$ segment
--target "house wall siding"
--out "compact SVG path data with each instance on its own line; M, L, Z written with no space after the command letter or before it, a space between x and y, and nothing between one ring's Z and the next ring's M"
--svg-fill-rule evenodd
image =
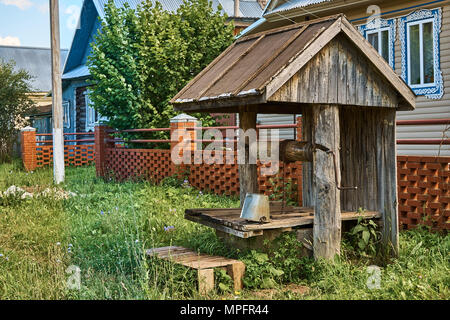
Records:
M305 8L310 12L314 10L315 14L309 14L311 19L320 16L324 16L344 12L349 20L356 26L367 23L367 9L370 4L379 4L383 19L397 18L395 46L395 71L400 76L402 69L401 58L401 41L399 37L399 18L421 9L442 9L442 26L440 36L440 49L441 69L444 81L444 96L438 100L433 100L423 96L418 96L416 102L416 111L397 112L397 120L437 119L450 118L450 1L443 1L439 2L423 0L419 1L404 0L400 1L372 1L356 7L358 1L336 0ZM443 125L397 126L397 139L442 139L444 132L447 128ZM450 146L424 145L398 145L397 151L399 155L444 156L450 156ZM299 22L304 21L307 14L304 8L282 13L283 15ZM276 124L287 123L292 117L291 115L272 117L265 115L265 124ZM271 28L292 23L279 15L269 18ZM450 131L446 132L446 137L450 139ZM314 9L321 10L316 13Z
M408 112L397 112L397 120L414 120L437 119L450 118L450 5L446 5L441 7L436 7L442 9L442 26L440 36L440 46L441 68L444 80L444 94L442 98L437 100L430 99L424 96L418 96L416 100L416 110ZM442 139L446 128L446 125L427 125L423 126L399 126L397 130L397 139ZM443 156L450 156L450 146L422 145L398 145L398 153L401 155L424 155L435 156L439 154ZM400 76L402 71L401 62L401 39L397 36L395 44L395 71ZM399 34L399 24L397 24L397 34ZM450 135L449 131L446 136Z

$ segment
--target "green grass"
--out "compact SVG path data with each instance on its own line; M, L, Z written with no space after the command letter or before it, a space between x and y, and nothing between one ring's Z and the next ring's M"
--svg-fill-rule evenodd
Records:
M64 190L75 192L77 196L64 200L56 200L50 197L24 200L14 198L0 203L0 266L0 299L203 299L196 292L196 277L192 270L165 262L147 259L144 253L146 248L170 245L181 245L207 253L242 259L247 265L246 282L248 288L237 296L248 299L266 298L268 291L274 299L450 299L450 263L449 258L450 238L423 230L400 233L401 256L382 268L380 289L370 290L366 286L368 266L373 263L370 258L356 258L346 241L342 256L333 263L319 262L304 258L298 259L296 255L298 249L293 235L288 234L279 240L279 249L269 258L259 252L243 252L227 249L216 237L213 230L185 220L183 216L185 208L212 207L238 207L238 199L199 193L196 189L175 186L169 183L164 186L156 186L146 182L106 182L95 177L95 167L67 168ZM20 163L0 165L0 192L13 185L41 191L52 184L52 169L41 169L29 174L22 171ZM66 284L69 275L65 271L70 264L81 268L81 290L68 290ZM218 290L210 298L233 298L237 294ZM217 272L217 281L225 290L230 287L229 279ZM309 288L305 294L290 289L289 282ZM175 227L167 231L168 226Z

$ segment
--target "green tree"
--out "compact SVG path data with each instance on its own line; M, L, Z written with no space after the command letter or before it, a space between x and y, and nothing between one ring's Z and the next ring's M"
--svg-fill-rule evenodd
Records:
M34 103L26 93L32 92L32 88L30 84L31 76L24 70L15 71L15 62L5 62L0 59L0 163L11 160L13 144L16 138L20 126L24 124L25 115L33 109Z
M212 8L212 3L207 0L186 0L176 13L164 11L160 3L153 4L150 0L146 0L136 11L127 6L118 9L111 0L107 5L105 11L105 20L93 46L92 52L88 60L88 64L92 77L93 86L90 96L95 108L103 115L109 118L109 124L117 129L160 127L168 127L170 118L177 114L168 101L204 68L233 41L233 26L227 23L227 17ZM213 120L208 114L195 115L207 125L212 124ZM168 133L161 133L161 137Z

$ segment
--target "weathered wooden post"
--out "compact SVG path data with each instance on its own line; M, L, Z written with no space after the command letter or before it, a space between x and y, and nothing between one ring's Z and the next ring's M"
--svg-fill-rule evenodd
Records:
M320 150L316 150L314 157L314 168L313 183L315 186L315 215L313 227L313 240L314 256L329 259L333 259L335 255L340 255L341 231L341 217L340 194L338 183L336 177L333 158L333 154ZM335 105L321 105L313 108L313 121L314 139L315 143L323 145L333 152L337 160L337 176L340 177L339 154L340 137L339 118L339 107Z
M239 164L240 197L240 206L242 207L247 193L258 193L259 189L258 186L257 165L250 163L250 153L253 151L249 143L255 143L255 141L250 141L252 132L247 130L253 130L256 134L256 112L251 112L239 111L239 126L244 134L240 139L245 139L244 144L243 150L238 150L238 152L243 152L242 158L245 162Z

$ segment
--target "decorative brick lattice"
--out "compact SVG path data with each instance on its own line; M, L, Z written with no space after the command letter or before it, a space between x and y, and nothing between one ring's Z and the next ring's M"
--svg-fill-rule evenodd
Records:
M398 156L398 177L399 221L401 229L412 229L421 224L429 226L434 230L450 230L450 170L449 165L450 161L450 157L436 157Z
M138 149L112 148L107 148L105 151L106 156L104 165L105 175L113 177L119 181L129 179L146 179L158 183L164 178L172 175L173 171L173 166L170 158L171 154L170 150Z
M95 158L95 154L94 145L65 145L64 148L64 157L66 166L81 166L88 165L94 162ZM52 165L53 157L53 146L49 145L43 146L37 146L36 149L37 167L42 167Z

